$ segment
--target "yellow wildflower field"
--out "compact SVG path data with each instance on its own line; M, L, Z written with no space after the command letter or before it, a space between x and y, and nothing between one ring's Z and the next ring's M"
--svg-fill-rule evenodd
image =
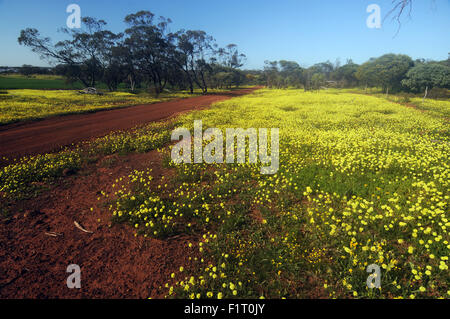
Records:
M263 221L250 232L245 228L240 230L226 227L205 237L204 246L197 247L213 256L214 263L199 263L205 266L190 277L180 276L178 282L168 282L169 295L192 297L222 296L227 297L310 297L301 283L313 278L316 285L320 282L325 294L331 297L383 297L387 298L450 297L448 263L450 245L448 232L449 222L449 128L448 119L373 97L332 92L308 93L293 91L262 90L252 95L220 103L210 110L191 114L185 118L186 125L201 117L204 127L280 127L280 169L278 174L270 177L258 177L255 167L236 167L234 173L221 166L215 171L217 187L226 189L215 196L213 208L198 207L204 218L210 214L226 225L233 214L246 214L235 209L225 197L245 183L252 185L252 189L246 191L250 203L246 209L261 211ZM369 289L366 283L368 275L365 268L373 263L381 267L381 285L379 289ZM444 113L450 109L450 101L427 101L427 105ZM183 196L195 194L194 181L192 186L181 185ZM247 170L249 178L235 178ZM221 270L211 272L211 265ZM185 170L196 170L187 164ZM169 210L166 215L173 216L174 212Z

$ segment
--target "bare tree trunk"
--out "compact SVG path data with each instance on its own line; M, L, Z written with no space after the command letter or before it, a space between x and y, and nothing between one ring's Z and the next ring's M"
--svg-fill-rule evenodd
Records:
M422 101L423 103L426 98L428 93L428 86L426 86L425 93Z
M387 87L386 90L386 99L388 97L389 91L389 87Z
M129 78L131 91L134 92L135 86L135 82L133 78L133 76L129 75L128 78Z
M201 77L204 89L203 88L203 93L207 93L208 92L208 88L205 80L203 72L201 72Z

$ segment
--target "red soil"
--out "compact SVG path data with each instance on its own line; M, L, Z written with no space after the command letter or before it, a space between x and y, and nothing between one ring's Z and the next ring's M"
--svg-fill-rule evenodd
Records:
M188 241L197 242L196 238L182 236L161 240L134 236L133 227L126 225L110 225L110 214L103 204L106 200L99 192L103 191L111 196L113 192L112 185L118 177L127 176L134 169L152 168L154 177L171 175L168 171L162 169L160 154L154 151L144 154L134 154L127 156L109 156L74 175L61 179L52 187L35 198L15 203L10 207L11 217L0 222L0 298L160 298L164 296L165 290L158 288L170 280L170 274L189 264L189 256L194 256L193 250L187 247ZM67 265L78 264L81 269L81 289L68 289L65 281L71 273L66 273ZM74 221L78 222L83 228L94 233L85 233L75 227ZM49 236L53 231L58 237Z

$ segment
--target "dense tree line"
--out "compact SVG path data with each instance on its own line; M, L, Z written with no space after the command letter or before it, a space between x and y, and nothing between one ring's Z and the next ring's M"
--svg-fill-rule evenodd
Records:
M111 91L117 90L119 84L124 83L133 91L138 87L144 87L158 95L168 87L193 91L197 87L205 93L211 88L220 88L241 85L247 78L240 68L245 60L245 55L240 53L234 43L220 49L212 36L201 30L182 30L175 32L167 31L171 20L163 17L155 18L154 14L148 11L140 11L125 17L126 29L120 33L114 33L106 29L106 21L88 17L82 18L82 29L62 29L68 39L53 44L50 38L41 36L37 29L29 28L21 31L18 42L30 48L44 59L56 65L55 72L67 77L69 82L79 81L87 87L95 87L100 81L106 84Z
M416 92L427 92L434 88L443 88L450 89L450 55L447 60L439 61L412 60L409 56L400 54L386 54L377 58L373 58L360 65L356 64L350 59L342 66L337 60L334 64L329 61L316 64L308 68L302 68L298 63L291 61L266 61L264 69L259 80L269 87L284 88L292 87L307 90L325 87L381 87L386 93L403 91Z

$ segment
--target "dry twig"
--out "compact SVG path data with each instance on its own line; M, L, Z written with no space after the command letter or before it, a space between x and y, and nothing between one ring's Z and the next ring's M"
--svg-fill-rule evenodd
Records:
M78 222L74 221L75 226L80 230L87 233L94 233L91 231L89 231L80 226L80 224Z

